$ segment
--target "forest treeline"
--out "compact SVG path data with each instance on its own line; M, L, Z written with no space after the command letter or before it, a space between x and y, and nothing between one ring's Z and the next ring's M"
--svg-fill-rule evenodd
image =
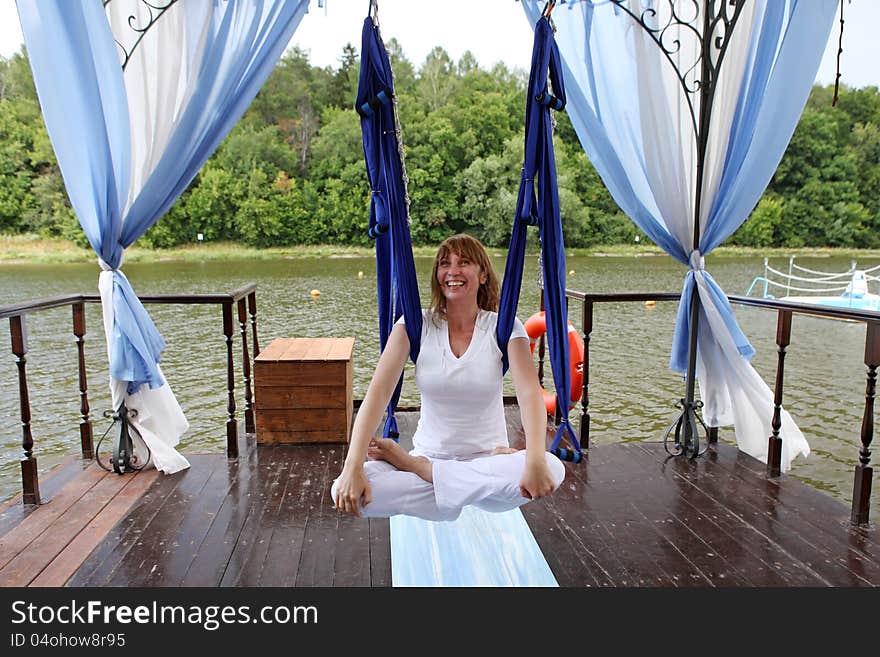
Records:
M194 242L200 232L206 241L232 241L258 247L304 244L370 244L367 233L369 200L358 116L352 108L358 77L358 53L347 45L336 68L311 66L306 53L293 48L282 57L254 102L169 213L138 240L141 246L168 247ZM507 244L522 164L525 73L498 64L486 71L469 52L456 62L441 48L435 48L418 68L407 60L394 39L388 45L394 71L409 179L413 242L432 245L454 232L468 231L494 247ZM759 205L728 243L757 247L827 246L877 248L880 244L880 95L876 87L843 90L837 107L831 106L832 88L816 86L785 155ZM25 54L0 60L0 233L33 233L87 243L68 202L63 183L43 122ZM618 208L584 153L565 113L557 113L555 137L560 200L566 245L576 247L632 242L641 233Z

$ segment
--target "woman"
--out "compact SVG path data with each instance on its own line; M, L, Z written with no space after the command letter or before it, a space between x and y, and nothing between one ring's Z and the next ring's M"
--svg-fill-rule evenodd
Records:
M463 234L448 238L440 246L432 268L430 309L423 312L423 329L415 376L422 398L420 420L413 438L414 450L408 453L391 439L372 438L409 355L409 343L402 316L391 332L353 426L348 453L342 471L330 491L339 512L369 517L387 517L398 514L412 515L431 520L455 520L465 505L472 504L487 511L502 512L551 493L561 484L566 470L560 461L546 451L546 413L525 330L517 318L508 346L508 357L526 439L525 452L509 448L502 396L502 364L495 334L500 284L485 248L475 238Z

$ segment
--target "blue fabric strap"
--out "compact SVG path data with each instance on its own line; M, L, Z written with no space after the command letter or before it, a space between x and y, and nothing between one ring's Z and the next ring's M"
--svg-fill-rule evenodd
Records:
M398 442L399 436L399 431L395 416L393 414L389 414L386 419L383 429L383 437L391 438ZM395 392L399 396L399 390Z
M362 117L367 118L373 115L378 110L381 105L386 105L392 101L390 90L386 90L382 89L375 97L370 99L366 102L356 108L358 112Z
M565 101L552 95L548 92L545 92L537 97L536 96L536 101L541 104L557 111L562 111L565 107Z
M361 64L358 91L355 106L361 115L362 138L368 178L372 191L368 233L375 240L376 256L378 315L381 351L384 350L396 320L403 315L410 346L410 357L414 363L418 358L422 329L422 315L408 221L402 163L399 154L393 103L394 90L390 62L377 28L369 17L364 20L362 31ZM397 432L394 414L402 386L402 376L389 403L384 432L386 438ZM361 112L365 106L371 110Z
M548 342L552 372L558 398L567 401L570 397L568 329L567 307L565 301L565 256L558 193L550 107L565 107L566 97L561 64L551 25L545 17L536 23L526 109L524 163L502 288L496 337L502 354L504 372L509 366L507 348L520 295L525 253L527 225L538 224L541 243ZM557 446L563 427L568 426L568 404L560 404L562 423L556 440ZM578 453L580 448L569 425L569 432ZM548 82L552 83L553 95L549 93ZM536 193L535 177L540 183Z
M581 455L581 447L568 418L564 418L560 423L549 451L555 454L563 460L570 460L574 462L579 462ZM559 446L563 435L567 433L571 442L574 451L569 458L568 452Z

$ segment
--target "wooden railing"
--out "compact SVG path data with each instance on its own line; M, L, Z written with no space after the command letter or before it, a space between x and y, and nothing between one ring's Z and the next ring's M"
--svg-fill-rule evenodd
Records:
M774 412L771 421L771 434L768 438L768 455L767 472L770 477L780 476L781 470L782 440L780 436L782 403L783 399L785 354L790 343L792 315L809 315L866 323L866 338L864 360L867 370L865 402L860 435L861 443L855 468L851 521L855 525L867 524L870 504L872 472L870 464L870 448L873 438L873 414L877 375L877 369L880 364L880 312L771 300L740 296L728 296L732 304L777 311L777 363L774 393ZM679 301L680 293L649 293L593 294L566 289L566 302L572 299L582 302L582 320L584 347L584 366L579 439L583 447L589 446L590 418L589 381L590 377L589 356L590 335L593 329L593 309L595 304L655 301ZM539 347L539 376L543 376L544 347L543 338ZM717 441L717 427L710 429L709 443Z
M23 457L21 462L22 474L22 500L24 504L41 504L36 457L33 453L34 442L31 427L31 414L26 370L27 340L26 315L51 309L70 306L72 310L73 332L77 346L80 404L80 433L82 458L94 459L93 432L88 395L85 350L85 303L100 303L100 295L76 294L14 304L0 307L0 319L9 318L12 347L18 370ZM236 307L239 334L241 339L244 382L245 428L247 433L255 432L251 378L251 357L249 351L247 332L249 322L252 334L254 358L259 354L256 318L256 283L250 283L228 294L164 295L139 296L143 304L217 304L221 306L223 329L227 355L227 418L226 423L227 457L238 458L238 425L236 417L234 352L235 318L232 307Z

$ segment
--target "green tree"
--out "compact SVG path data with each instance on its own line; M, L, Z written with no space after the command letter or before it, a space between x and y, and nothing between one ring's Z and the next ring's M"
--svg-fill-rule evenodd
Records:
M299 172L304 172L308 162L311 144L319 129L319 117L323 108L332 102L335 91L332 71L310 66L307 54L295 46L283 55L246 113L245 119L255 120L265 125L275 125L282 139L298 154Z
M179 200L170 208L168 212L149 228L135 243L139 246L149 248L169 248L183 244L195 242L197 230L192 230L186 207L189 194L185 192Z
M457 177L456 184L463 192L461 208L462 228L490 246L501 247L508 243L515 211L522 164L522 145L519 139L512 137L506 141L503 151L499 154L492 154L475 160Z
M272 180L279 170L290 172L297 170L298 164L297 155L288 144L280 139L277 127L271 125L259 128L248 122L240 122L230 133L211 159L220 167L234 173L246 174L255 168L260 169Z
M429 110L436 110L446 104L454 92L456 85L456 79L453 62L446 51L440 47L435 47L427 56L419 71L418 90L420 96L425 103Z
M332 83L329 89L329 95L327 99L327 104L333 107L342 108L349 108L353 106L357 92L359 69L359 56L353 45L349 43L344 46L340 59L340 67L331 75Z
M43 173L32 178L30 185L30 191L34 198L33 204L24 210L22 217L23 224L28 232L35 232L46 236L70 239L82 246L87 246L88 243L82 230L70 205L63 180L57 167L45 168Z
M343 167L356 163L361 163L364 177L366 176L364 165L364 155L359 117L353 109L342 109L331 107L325 110L322 116L322 126L314 142L312 150L313 160L310 169L310 178L315 179L332 177L339 174Z
M301 243L370 244L366 235L370 198L363 159L359 120L352 108L359 66L356 48L345 46L336 67L312 67L305 52L294 47L283 55L249 109L172 209L142 239L143 245L170 246L193 241L200 231L209 241L234 240L260 246ZM394 72L397 104L405 142L414 242L433 244L455 231L468 230L493 246L507 246L521 172L526 72L497 63L485 70L468 51L455 63L441 47L433 49L417 72L393 38L386 45ZM765 194L731 242L763 249L769 246L819 246L880 247L880 90L842 87L838 107L831 107L832 86L814 86L801 120ZM70 206L43 123L26 55L22 52L0 62L0 231L37 233L86 242ZM583 151L567 113L557 112L554 138L562 220L567 246L628 243L641 233L616 205Z
M784 204L781 198L771 195L765 195L759 202L757 206L750 216L730 238L731 243L743 246L754 247L768 247L777 245L776 232L782 222Z
M858 124L853 127L850 143L850 147L854 153L855 170L859 171L855 181L859 189L860 200L875 216L880 210L880 157L880 128L876 123Z
M240 235L235 220L239 208L247 196L247 190L244 178L235 172L227 170L214 163L208 163L198 175L197 183L185 199L180 199L176 205L184 205L188 221L187 232L180 235L182 242L193 242L198 233L202 233L205 240L209 242L240 239Z
M394 78L395 91L397 96L403 98L407 98L415 96L416 92L416 77L415 70L412 64L406 57L400 44L395 38L391 38L385 44L391 65Z
M0 100L16 98L29 100L36 104L38 100L27 56L23 45L21 50L8 59L0 57Z
M772 192L786 196L792 195L810 181L822 178L822 170L836 154L840 147L839 139L840 129L839 124L842 120L839 112L833 112L830 108L822 111L805 110L769 187Z
M641 233L628 217L622 213L605 187L595 169L582 150L578 147L574 149L568 147L563 140L557 137L555 141L555 148L560 189L568 192L583 204L586 214L579 215L586 224L569 230L573 231L571 240L566 232L566 244L572 246L589 246L597 244L607 244L630 243L635 235ZM571 207L570 212L577 214L577 208ZM568 221L579 221L573 215Z
M50 168L54 162L51 149L46 148L48 141L36 102L25 97L13 97L0 100L0 231L19 232L37 227L26 222L25 215L36 211L39 205L31 190L32 179L41 171Z

